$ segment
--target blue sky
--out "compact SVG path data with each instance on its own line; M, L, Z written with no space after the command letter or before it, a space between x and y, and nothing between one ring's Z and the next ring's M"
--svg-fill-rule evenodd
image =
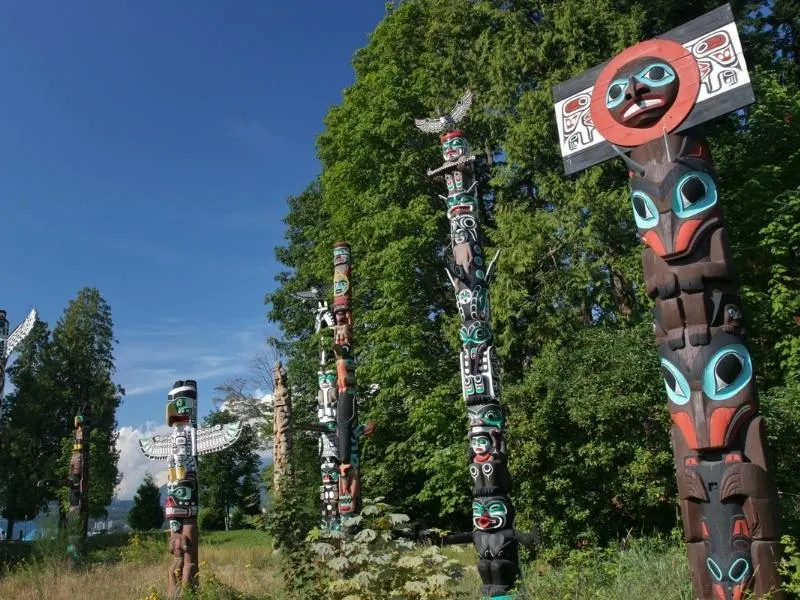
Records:
M0 306L8 311L12 327L35 305L52 327L81 286L96 286L111 305L117 338L117 381L128 390L117 419L132 440L152 422L162 423L166 391L176 377L199 379L202 414L210 410L213 387L231 377L247 373L250 358L262 348L265 336L276 332L265 320L264 293L272 289L277 266L272 249L282 241L287 195L300 193L319 171L314 145L327 109L341 100L342 90L354 80L350 59L384 15L384 1L360 0L341 2L251 0L92 1L50 2L32 0L5 4L0 22L0 215L4 269Z

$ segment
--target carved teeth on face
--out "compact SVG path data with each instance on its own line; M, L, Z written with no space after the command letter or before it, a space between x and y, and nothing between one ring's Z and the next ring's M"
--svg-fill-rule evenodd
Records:
M623 114L623 119L628 119L641 111L649 109L663 104L663 99L657 98L650 99L644 99L637 103L632 104Z

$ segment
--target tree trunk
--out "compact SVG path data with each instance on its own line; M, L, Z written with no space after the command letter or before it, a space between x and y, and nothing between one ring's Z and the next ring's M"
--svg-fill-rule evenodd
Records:
M6 534L6 539L10 541L14 540L13 539L13 535L15 522L16 520L12 518L8 518L7 521L7 526L8 528Z

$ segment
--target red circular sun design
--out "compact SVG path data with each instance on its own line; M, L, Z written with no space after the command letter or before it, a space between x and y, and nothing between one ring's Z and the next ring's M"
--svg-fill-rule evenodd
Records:
M699 93L700 77L699 68L695 59L691 52L676 41L663 39L652 39L627 48L610 61L602 71L595 82L593 90L590 111L595 126L603 137L611 143L628 147L639 146L662 135L665 128L668 133L674 130L681 124L691 111ZM674 68L679 80L679 87L675 101L665 114L655 123L647 127L627 127L617 122L606 107L606 90L617 72L628 63L644 57L650 57L664 61Z

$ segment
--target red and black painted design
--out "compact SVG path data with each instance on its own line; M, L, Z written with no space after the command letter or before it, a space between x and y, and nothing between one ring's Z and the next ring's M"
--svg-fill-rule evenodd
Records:
M759 416L753 367L742 322L742 310L719 197L717 177L707 143L696 129L685 125L696 113L701 96L746 75L742 57L735 51L729 28L698 32L696 23L692 32L699 40L688 46L669 39L650 40L626 49L600 70L592 90L591 115L597 130L624 160L629 171L632 206L638 233L645 247L641 257L647 294L655 300L655 335L672 421L672 438L684 530L696 598L704 600L741 600L749 590L758 598L784 599L776 567L780 554L780 521L774 482L767 457L763 418ZM723 114L714 106L706 115Z

